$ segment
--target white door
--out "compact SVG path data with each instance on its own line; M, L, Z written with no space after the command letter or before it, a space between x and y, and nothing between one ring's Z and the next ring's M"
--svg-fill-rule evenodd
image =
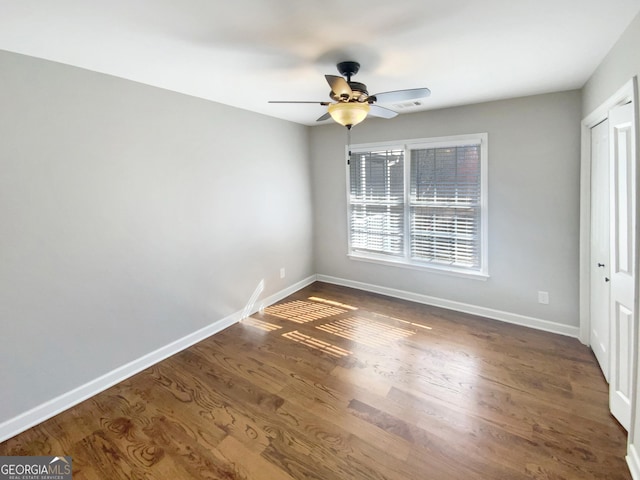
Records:
M610 295L609 289L610 267L610 179L609 122L606 120L591 129L591 258L590 295L590 317L591 321L590 344L599 363L605 378L609 381Z
M628 430L631 422L631 394L634 350L634 338L637 332L635 301L635 279L637 274L635 266L636 178L635 151L635 132L632 103L611 109L609 117L611 160L612 158L611 183L611 264L610 268L611 280L611 321L610 406L611 412L618 420L624 428Z

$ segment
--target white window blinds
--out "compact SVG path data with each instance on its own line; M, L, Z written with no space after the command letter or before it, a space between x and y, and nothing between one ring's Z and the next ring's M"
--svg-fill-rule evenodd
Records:
M357 258L376 260L483 275L487 275L486 254L486 151L487 134L411 141L397 146L376 144L376 148L353 147L348 169L349 209L349 254Z
M481 238L480 234L481 210L481 182L480 145L467 145L453 147L416 149L411 151L410 184L410 221L411 259L435 262L475 269L480 267Z
M350 238L352 251L365 252L373 252L384 255L404 256L404 150L379 150L381 151L353 152L350 163Z

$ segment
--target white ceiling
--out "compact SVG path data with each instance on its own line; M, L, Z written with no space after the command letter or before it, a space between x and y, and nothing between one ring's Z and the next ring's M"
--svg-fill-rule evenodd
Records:
M430 87L432 94L419 109L432 109L581 87L640 9L640 0L394 0L91 0L0 0L0 48L98 71L308 125L327 110L319 105L268 105L267 100L328 100L329 89L322 74L337 74L335 63L341 60L357 60L363 65L355 80L366 83L370 93L416 87Z

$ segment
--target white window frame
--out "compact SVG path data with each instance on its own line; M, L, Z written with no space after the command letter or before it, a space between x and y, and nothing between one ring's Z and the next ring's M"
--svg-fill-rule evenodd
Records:
M371 262L402 267L484 280L489 277L488 264L488 133L478 133L452 136L360 144L345 147L348 160L350 155L359 152L368 152L374 150L404 150L404 239L405 243L404 257L384 255L367 252L353 251L351 243L350 219L351 211L350 178L350 166L348 161L346 165L347 225L348 257L353 260ZM479 144L481 157L480 168L481 183L480 208L480 269L474 269L428 262L422 262L411 260L410 255L410 192L411 150L462 146L472 144Z

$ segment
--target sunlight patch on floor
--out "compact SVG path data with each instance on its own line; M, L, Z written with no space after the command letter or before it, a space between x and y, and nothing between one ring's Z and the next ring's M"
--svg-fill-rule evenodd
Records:
M319 302L331 305L349 310L358 310L358 308L350 305L345 304L335 301L322 298L318 297L309 297L309 300L311 300L315 302Z
M241 321L242 324L257 328L264 331L269 332L275 331L281 329L282 327L265 321L256 319L251 317L247 317Z
M282 337L286 338L295 342L303 344L311 348L322 351L336 357L344 357L353 353L341 348L313 337L304 334L296 330L296 331L289 332L282 334Z
M270 315L297 323L302 324L339 314L347 312L346 310L330 305L319 303L303 301L293 301L275 305L265 308L264 312Z
M316 328L325 332L363 344L374 347L386 346L395 341L406 338L415 334L416 332L396 327L380 322L362 317L349 317L325 324L316 326Z

